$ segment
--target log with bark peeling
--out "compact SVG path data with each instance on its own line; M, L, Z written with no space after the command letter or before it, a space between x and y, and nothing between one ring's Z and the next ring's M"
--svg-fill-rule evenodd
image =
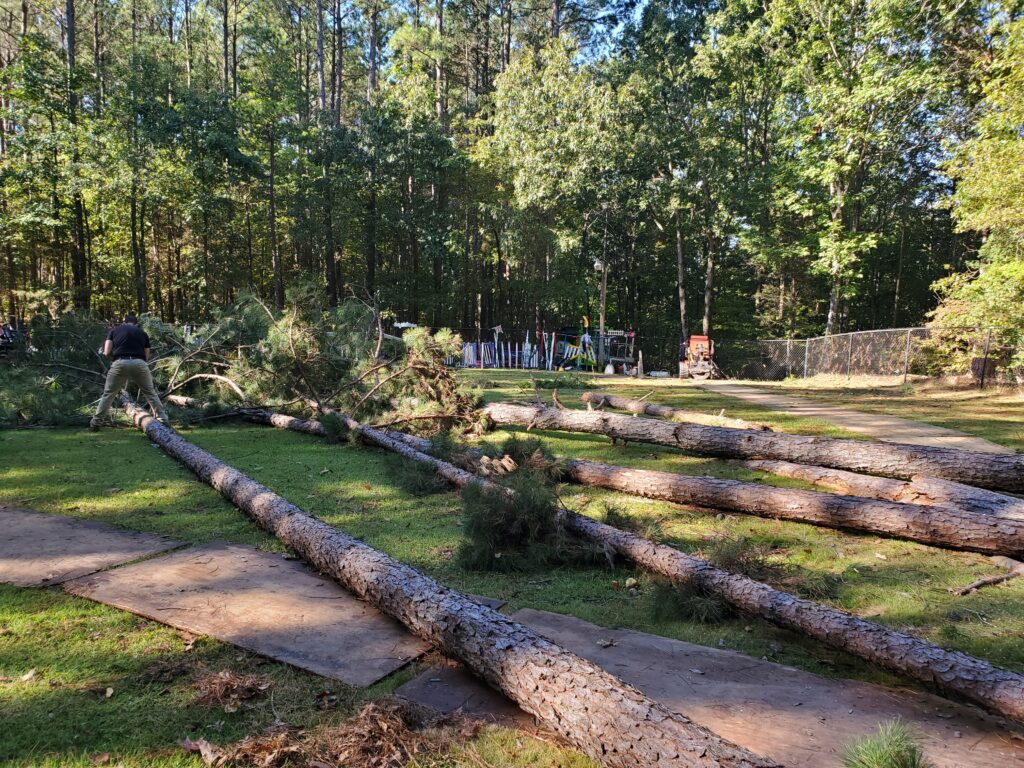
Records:
M719 597L742 612L761 617L777 625L810 636L825 645L843 651L930 686L944 694L964 699L1024 724L1024 676L962 653L946 650L921 639L869 622L852 614L796 596L743 576L723 571L698 558L566 510L565 521L570 531L669 579L674 584L687 583ZM443 477L461 488L471 482L489 483L449 463L430 456L420 449L430 447L429 440L365 428L350 419L346 420L370 442L431 466Z
M806 481L814 485L846 493L873 498L920 505L953 507L968 512L1024 520L1024 499L938 478L916 475L909 480L897 480L826 468L773 460L749 460L734 462L739 466Z
M680 766L735 768L766 768L777 765L725 740L649 698L592 663L569 652L492 609L478 603L311 516L257 482L184 439L140 409L128 404L128 413L149 438L320 571L405 625L410 631L460 661L602 764L613 767ZM419 452L372 429L358 429L364 438L407 455ZM471 475L448 465L465 483L474 479ZM420 454L414 460L443 463Z
M615 439L664 445L694 453L725 458L756 459L775 459L901 478L923 474L996 490L1024 492L1024 455L984 453L926 446L795 435L790 434L673 423L654 419L580 410L562 410L540 406L510 403L492 403L482 409L493 424L606 435Z
M613 395L608 393L594 392L584 392L580 398L587 404L588 410L594 408L599 409L605 406L619 410L624 410L637 415L647 415L679 422L713 426L764 431L772 431L768 425L735 418L700 413L685 409L680 409L646 402L642 400Z

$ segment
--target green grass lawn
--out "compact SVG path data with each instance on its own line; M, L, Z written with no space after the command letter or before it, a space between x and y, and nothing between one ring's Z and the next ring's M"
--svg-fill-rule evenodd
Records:
M126 765L199 765L174 745L186 734L226 745L278 719L313 730L341 721L362 701L390 691L416 671L413 666L367 691L358 691L204 638L192 643L174 630L51 589L35 590L0 587L0 760L19 765L89 765L94 756L109 753ZM765 657L827 675L900 684L873 667L748 616L704 624L667 613L653 582L627 565L513 574L466 573L450 561L461 535L459 498L451 492L414 496L399 483L405 460L386 453L256 426L222 423L183 431L184 436L262 482L306 510L452 586L509 600L510 608L529 607L572 614L604 626L627 627ZM559 492L565 504L597 517L609 501L637 520L655 524L660 538L686 551L704 551L720 537L745 538L766 552L781 585L797 588L826 584L826 602L1019 671L1024 671L1024 579L958 599L946 591L994 571L981 556L948 552L920 545L736 515L716 515L593 489L565 485ZM278 544L132 429L121 428L97 434L63 429L0 431L0 503L32 507L43 512L96 519L132 529L163 533L196 543L222 539L277 550ZM724 463L642 445L614 446L606 438L553 433L540 435L555 453L621 464L727 477L757 477ZM784 429L812 434L847 434L826 424L772 412L688 386L661 386L650 398L656 402L770 422ZM475 756L454 753L446 765L475 765L482 756L495 765L570 765L567 755L540 741L527 748L502 729L489 729L468 744ZM195 685L205 675L223 669L269 676L271 690L234 712L194 703ZM528 377L517 373L471 372L486 400L535 397ZM554 379L563 404L574 405L582 378L545 373L545 388ZM622 394L643 395L656 387L617 380L600 384ZM613 582L634 576L642 583L637 596L613 589ZM317 695L326 689L339 697L335 709L317 709ZM165 668L181 668L168 678Z

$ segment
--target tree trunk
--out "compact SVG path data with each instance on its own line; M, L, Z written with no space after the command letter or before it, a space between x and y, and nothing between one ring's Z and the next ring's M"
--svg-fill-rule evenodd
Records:
M283 309L285 298L283 278L283 268L281 260L280 246L278 240L276 222L276 189L275 185L276 145L276 134L272 125L269 131L268 149L269 159L269 231L272 259L275 307L279 310Z
M74 308L80 310L89 310L91 295L87 272L84 219L84 203L76 182L72 195L73 235L70 263L72 276L72 291ZM73 180L77 181L79 156L77 128L78 116L78 95L75 82L77 25L75 7L75 0L66 0L65 6L67 86L67 103L72 155L71 171Z
M909 479L916 474L925 474L987 488L1012 492L1024 490L1024 455L986 453L926 446L807 436L672 423L651 419L600 412L592 412L508 403L491 403L482 410L495 424L606 435L616 439L664 445L694 453L725 458L776 459Z
M798 479L838 491L866 497L920 505L952 507L979 515L993 515L1024 521L1024 500L1017 497L985 490L947 480L919 475L914 475L910 481L888 479L844 471L780 461L762 460L736 462L747 468Z
M714 236L708 236L707 255L705 278L704 299L704 310L702 326L703 335L711 337L712 317L714 293L714 273L716 253L715 252L716 242Z
M673 713L592 663L570 653L494 610L478 603L311 516L257 482L185 440L131 404L128 413L149 438L313 566L447 654L460 661L599 762L609 767L676 766L766 767L776 765L723 740L679 714ZM371 429L359 428L362 437L408 455L418 452ZM414 460L443 463L419 453ZM475 478L464 472L466 483Z
M1019 722L1024 722L1024 677L963 653L945 650L918 638L866 621L849 613L783 592L747 577L720 570L702 560L566 510L565 522L571 532L595 542L651 571L663 575L675 584L689 583L710 594L718 596L740 611L761 617L777 625L807 635L823 643L960 698L964 698ZM433 466L440 476L461 488L471 482L487 483L449 463L416 450L428 442L364 427L343 416L346 424L368 442L396 452L412 460Z
M663 500L679 504L891 536L941 547L974 551L990 554L1018 554L1024 551L1024 518L970 511L949 505L925 505L895 500L879 500L853 495L841 495L804 490L781 488L755 483L682 475L676 473L628 468L582 460L567 460L561 479L589 486L606 488L633 495ZM484 453L473 449L467 449L451 459L462 467L479 473ZM286 418L276 414L274 426L323 435L324 431L297 420L299 428L279 421ZM429 440L396 433L398 437L421 452L432 452L432 446ZM913 484L885 479L894 485L907 486ZM271 423L268 415L258 419L262 423Z
M772 431L769 426L740 419L718 416L644 402L640 400L597 392L584 392L580 398L588 405L590 411L592 407L598 409L604 406L627 411L636 415L648 415L680 422L739 429L747 429L763 431Z
M681 336L681 345L685 345L689 336L686 311L685 279L684 242L679 210L676 210L674 216L677 277L677 289Z
M950 507L926 506L805 490L781 488L761 484L621 467L581 460L569 460L565 466L566 476L574 482L677 503L813 524L826 527L856 530L901 538L941 547L1015 556L1024 555L1024 521L974 514Z

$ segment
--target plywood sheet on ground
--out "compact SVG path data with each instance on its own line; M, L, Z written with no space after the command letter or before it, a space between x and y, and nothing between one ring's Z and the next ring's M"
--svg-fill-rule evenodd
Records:
M157 535L130 531L94 521L42 513L14 507L0 506L0 528L3 532L0 542L0 582L26 587L51 585L178 547L182 543Z
M461 712L474 715L490 721L512 725L532 723L532 718L524 712L513 702L486 685L459 663L448 660L444 664L435 665L395 690L396 694L443 713Z
M235 544L215 543L67 583L70 592L198 634L206 635L354 686L367 686L391 673L426 651L428 646L408 633L402 626L296 560Z
M875 732L880 722L897 718L911 726L936 768L1007 768L1024 764L1024 743L1015 729L970 707L957 705L936 696L852 681L835 680L732 652L626 630L608 630L572 617L523 608L511 617L572 651L591 660L663 704L756 753L768 756L791 768L839 768L843 750L853 740ZM399 689L398 693L445 711L461 710L502 719L511 702L475 681L463 668L428 671Z

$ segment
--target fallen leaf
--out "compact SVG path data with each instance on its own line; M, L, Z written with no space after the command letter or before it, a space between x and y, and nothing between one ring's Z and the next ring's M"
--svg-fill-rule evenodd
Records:
M617 641L613 639L600 639L596 641L600 647L605 648L612 647L617 645Z
M887 560L887 558L885 555L875 551L874 556L877 558L881 560Z
M323 468L325 469L320 470L319 474L322 475L329 473L330 473L331 470L327 468Z
M105 691L105 698L111 698L114 694L114 689L111 687L107 687Z
M36 673L36 668L33 668L19 678L21 682L26 682L30 681L35 677Z
M704 675L705 673L701 670L697 668L691 668L689 671L692 673L699 675Z
M100 765L109 763L111 759L111 755L108 753L100 753L90 757L91 764L96 765Z
M204 739L193 740L187 737L176 742L187 752L192 753L199 753L204 763L208 766L212 766L217 761L219 749Z

